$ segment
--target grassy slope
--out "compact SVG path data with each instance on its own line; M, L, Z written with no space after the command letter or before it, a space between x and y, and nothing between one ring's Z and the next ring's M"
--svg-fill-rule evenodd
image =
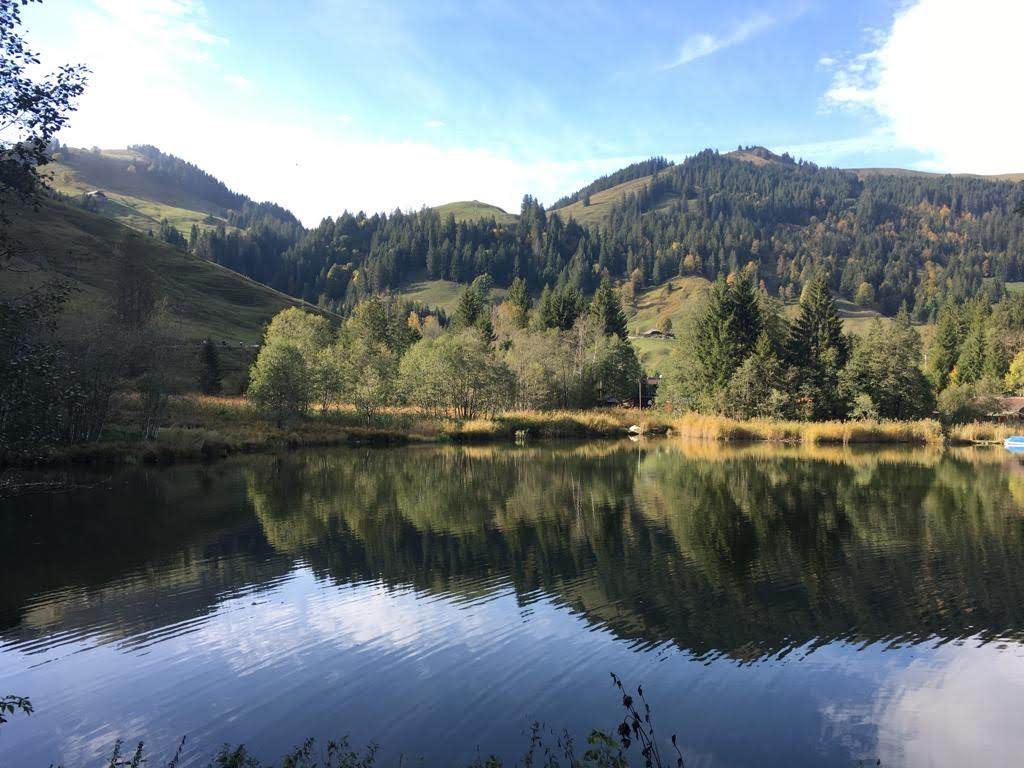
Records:
M404 288L399 294L404 299L433 308L443 310L449 314L453 312L466 285L446 280L425 280L412 283ZM503 288L494 288L491 292L491 299L495 302L501 302L508 290Z
M762 166L774 163L783 163L784 161L779 156L760 148L760 151L756 150L736 150L726 153L725 156L740 160L746 161L758 166Z
M600 224L606 219L614 203L628 194L635 193L645 186L650 182L651 176L631 180L594 194L591 197L589 206L584 206L582 201L554 210L564 221L572 218L582 224L589 225Z
M111 254L114 247L129 233L121 223L54 201L46 201L37 213L27 210L13 211L13 234L25 247L11 270L0 283L0 294L11 295L27 286L56 275L70 283L75 290L65 315L73 328L83 317L108 312L112 304L115 278ZM218 340L251 343L259 342L264 324L277 312L300 302L227 269L201 259L151 238L144 238L146 256L158 276L160 293L168 300L175 334L184 340L197 340L209 335Z
M494 218L498 224L510 224L516 222L518 217L505 211L499 207L474 200L453 202L438 206L434 209L444 218L451 212L458 222L473 221L486 218Z
M699 299L710 284L706 279L698 277L677 277L651 288L637 296L635 313L631 313L626 326L631 336L659 326L666 319L671 319L674 328L681 329L697 305ZM663 372L673 349L674 341L665 339L635 339L630 339L646 371L653 372Z
M62 160L48 165L45 170L54 189L69 196L79 196L99 188L107 195L107 200L99 202L98 213L139 231L157 230L161 219L166 218L187 237L193 223L203 228L227 223L210 213L218 208L213 203L188 194L173 186L161 183L144 173L128 170L137 162L146 162L142 157L128 150L105 150L98 154L81 150L66 150L61 154Z

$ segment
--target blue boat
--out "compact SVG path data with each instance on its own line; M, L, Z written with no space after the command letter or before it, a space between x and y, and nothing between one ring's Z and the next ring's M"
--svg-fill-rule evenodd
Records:
M1016 435L1005 438L1004 442L1004 448L1009 451L1015 453L1024 453L1024 436L1020 435Z

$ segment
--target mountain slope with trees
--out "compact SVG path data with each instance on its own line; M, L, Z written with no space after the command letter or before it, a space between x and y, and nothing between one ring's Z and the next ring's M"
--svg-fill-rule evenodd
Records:
M329 308L347 311L362 298L424 280L446 280L465 284L486 273L502 288L520 276L536 296L546 286L569 284L589 296L605 276L640 292L674 277L701 277L710 281L752 264L757 282L783 301L793 302L815 276L826 273L830 289L839 297L892 316L903 304L919 320L934 318L942 301L984 295L997 301L1006 283L1024 279L1024 222L1012 212L1024 199L1024 184L995 178L904 173L861 173L821 167L752 146L725 155L708 149L674 166L658 157L608 176L558 202L564 206L551 211L527 194L517 216L483 204L456 204L418 211L368 214L344 212L307 231L283 208L244 200L190 165L152 149L138 148L151 162L149 173L181 187L181 194L163 197L170 202L201 193L204 203L242 206L201 212L206 218L179 237L173 225L159 228L162 235L205 259L216 262L289 294ZM73 152L80 169L86 168L78 150ZM636 176L653 168L654 175Z

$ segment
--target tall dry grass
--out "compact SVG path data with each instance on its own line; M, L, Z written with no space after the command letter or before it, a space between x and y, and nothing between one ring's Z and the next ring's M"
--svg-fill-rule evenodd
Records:
M557 411L515 411L467 421L442 420L438 425L439 435L458 440L467 440L509 437L525 432L530 438L607 438L624 436L630 426L637 426L642 434L664 433L668 429L669 421L664 415L654 411L640 412L628 410L605 409L601 410Z
M688 413L674 420L670 426L674 434L698 439L725 441L755 441L820 445L885 444L942 445L945 439L941 425L935 420L901 421L848 421L808 422L761 420L741 421L722 416Z
M992 422L975 422L953 425L949 429L948 438L951 443L956 444L991 443L1001 443L1008 437L1024 433L1024 428L1019 425L1011 425Z

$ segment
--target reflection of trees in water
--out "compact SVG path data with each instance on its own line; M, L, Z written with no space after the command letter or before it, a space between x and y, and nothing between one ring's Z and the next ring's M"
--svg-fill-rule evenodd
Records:
M190 619L214 609L228 591L281 576L291 567L268 546L246 500L246 479L239 467L226 463L165 468L135 468L111 474L69 473L89 488L65 493L28 495L0 502L0 561L5 564L4 585L0 592L0 630L4 639L36 637L58 630L68 632L96 627L114 638Z
M623 464L615 451L612 459L545 449L481 451L452 448L349 452L311 457L284 457L270 470L255 470L249 475L249 496L271 544L306 560L314 569L343 581L382 578L386 583L414 585L423 588L472 593L484 588L480 582L496 577L510 578L521 592L533 590L555 579L575 578L575 566L566 557L568 540L591 528L577 522L586 490L587 514L595 513L591 505L607 506L613 498L621 507L632 479L632 466Z
M7 568L0 598L0 637L15 641L54 632L96 631L122 637L202 616L239 589L271 583L303 560L321 577L344 583L367 580L472 598L510 583L523 602L544 594L623 636L646 642L670 641L699 654L722 651L745 659L806 642L849 636L858 640L1017 635L1024 627L1023 467L1003 452L853 451L661 441L642 444L543 445L538 447L431 447L257 456L207 466L126 470L88 491L23 497L0 504L0 554Z
M319 573L342 582L380 578L386 583L472 596L492 588L496 578L510 580L523 600L539 589L621 634L651 642L672 641L699 654L720 651L750 658L803 643L845 637L858 640L909 640L929 637L996 636L1024 628L1019 597L1024 581L1018 475L985 454L878 452L697 449L665 442L640 451L634 446L387 450L289 456L249 471L249 495L271 545L307 561Z

